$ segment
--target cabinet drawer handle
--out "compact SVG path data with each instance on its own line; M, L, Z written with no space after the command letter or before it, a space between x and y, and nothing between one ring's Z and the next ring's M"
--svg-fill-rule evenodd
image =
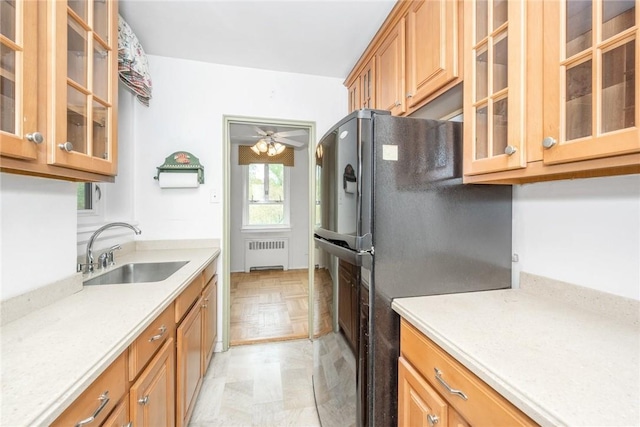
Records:
M159 329L160 333L152 336L148 341L151 342L153 342L157 340L160 340L163 336L166 333L167 329L165 325L162 325Z
M149 397L148 395L143 397L139 399L138 398L138 403L142 405L147 405L149 401Z
M74 427L81 427L91 423L96 419L109 402L108 390L101 394L98 399L100 403L98 407L91 416L85 419L78 422Z
M434 368L435 374L435 379L442 384L449 393L458 396L464 400L468 400L467 396L462 391L455 389L451 388L444 380L441 376L441 372L438 368Z
M439 422L439 420L438 416L430 414L428 414L427 417L428 423L432 426L433 426Z
M133 423L131 422L128 423L122 427L133 427Z

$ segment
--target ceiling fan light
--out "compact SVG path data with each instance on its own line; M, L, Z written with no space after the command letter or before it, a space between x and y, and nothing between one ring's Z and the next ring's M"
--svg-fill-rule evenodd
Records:
M267 152L268 148L268 144L267 143L264 139L260 139L255 145L260 152L263 153Z
M260 155L260 151L257 147L256 145L258 144L254 144L254 145L249 148L255 153L255 154Z
M286 147L283 144L276 142L274 145L276 153L276 154L280 154L284 151Z
M272 144L270 144L268 148L267 154L270 156L273 156L277 154L277 151L274 145Z

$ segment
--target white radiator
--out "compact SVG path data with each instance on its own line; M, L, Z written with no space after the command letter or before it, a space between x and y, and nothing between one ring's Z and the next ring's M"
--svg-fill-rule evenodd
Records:
M276 268L281 267L285 270L288 270L289 256L289 246L287 238L277 238L273 239L245 239L245 272L250 272L252 268Z

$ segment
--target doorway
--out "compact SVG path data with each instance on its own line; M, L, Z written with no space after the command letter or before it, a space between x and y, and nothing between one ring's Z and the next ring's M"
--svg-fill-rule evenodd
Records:
M312 318L313 272L313 243L309 233L313 224L314 184L315 177L313 173L315 124L310 122L249 117L235 117L225 116L223 130L224 202L222 319L223 351L234 345L309 337L309 325Z

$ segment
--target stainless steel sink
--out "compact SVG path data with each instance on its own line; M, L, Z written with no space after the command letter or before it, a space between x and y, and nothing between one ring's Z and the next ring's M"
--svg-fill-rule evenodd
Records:
M127 264L106 273L83 282L84 285L100 285L130 283L157 282L165 280L190 261L177 261L175 262L139 263L133 263Z

